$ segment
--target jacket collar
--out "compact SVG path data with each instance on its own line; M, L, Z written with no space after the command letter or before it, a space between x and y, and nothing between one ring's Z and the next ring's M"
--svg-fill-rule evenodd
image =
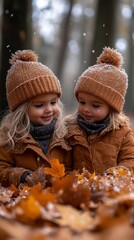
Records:
M20 154L24 153L27 148L32 149L36 152L43 157L44 157L44 154L43 154L41 149L39 145L29 133L28 136L25 138L24 138L23 142L16 142L15 149L14 148L13 152L19 154L20 152ZM71 149L67 143L68 142L64 139L63 138L58 140L57 143L52 137L50 140L49 150L47 151L49 151L54 147L59 146L66 150L70 150Z
M27 149L32 149L36 152L42 157L44 157L44 155L40 147L36 141L34 140L30 134L27 134L29 135L25 138L24 138L23 142L21 141L19 142L18 140L15 145L15 149L13 149L13 153L19 154L23 154L26 150Z
M82 130L82 128L78 126L77 122L76 118L77 120L77 114L76 114L72 117L67 119L68 131L68 136L70 137L74 135L78 135L77 136L86 134L84 130L83 128ZM125 113L120 113L115 119L115 123L113 128L113 126L109 126L102 131L99 135L100 136L101 136L114 129L116 130L120 129L120 127L127 125L129 125L129 123L128 119L126 115L123 114Z

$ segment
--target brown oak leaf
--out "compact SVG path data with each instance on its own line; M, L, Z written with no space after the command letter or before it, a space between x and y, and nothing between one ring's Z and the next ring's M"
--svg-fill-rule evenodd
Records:
M50 169L49 167L46 167L44 170L45 174L48 174L54 177L59 178L63 178L65 175L65 169L64 164L60 164L58 159L52 159L50 163L51 165Z
M61 216L61 218L59 218L55 219L55 222L62 226L67 226L71 228L73 230L77 232L80 232L86 230L90 230L94 224L94 220L90 215L88 211L82 212L77 210L71 206L68 206L56 205L56 208L59 212Z

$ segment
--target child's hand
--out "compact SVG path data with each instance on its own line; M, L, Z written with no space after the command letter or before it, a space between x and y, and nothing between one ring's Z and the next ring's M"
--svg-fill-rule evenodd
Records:
M46 177L44 172L44 168L43 167L39 167L36 171L32 172L31 174L27 176L25 180L27 185L30 187L31 187L39 183L41 184L42 188L45 188L46 184Z

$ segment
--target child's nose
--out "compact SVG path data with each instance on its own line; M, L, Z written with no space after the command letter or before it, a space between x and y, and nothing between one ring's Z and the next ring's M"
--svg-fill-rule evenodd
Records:
M45 112L46 110L47 112L52 110L52 109L51 105L47 105L45 108Z
M89 106L84 106L84 111L86 112L90 112L91 110Z

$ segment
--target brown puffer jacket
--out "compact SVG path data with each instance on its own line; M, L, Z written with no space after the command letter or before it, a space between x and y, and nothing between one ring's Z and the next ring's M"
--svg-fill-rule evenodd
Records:
M106 169L119 165L132 168L134 169L134 136L132 131L128 126L127 122L123 124L119 122L114 129L110 128L105 131L100 135L87 136L86 131L77 125L75 120L74 122L68 121L68 128L69 132L68 137L69 144L72 149L72 170L74 169L82 171L83 167L92 173L95 172L98 174L102 174Z
M39 146L32 137L31 135L28 135L26 139L25 139L23 143L16 143L16 145L15 149L11 151L7 151L6 148L4 148L0 147L0 183L4 186L6 187L11 185L12 184L19 185L22 174L26 171L34 171L38 169L38 167L42 166L46 167L50 167L50 160L53 159L59 159L60 164L61 163L65 163L66 170L70 169L69 162L70 164L70 159L68 159L68 155L67 153L69 152L70 148L66 143L64 139L62 139L57 142L56 142L51 139L50 145L47 153L45 156L44 154Z

